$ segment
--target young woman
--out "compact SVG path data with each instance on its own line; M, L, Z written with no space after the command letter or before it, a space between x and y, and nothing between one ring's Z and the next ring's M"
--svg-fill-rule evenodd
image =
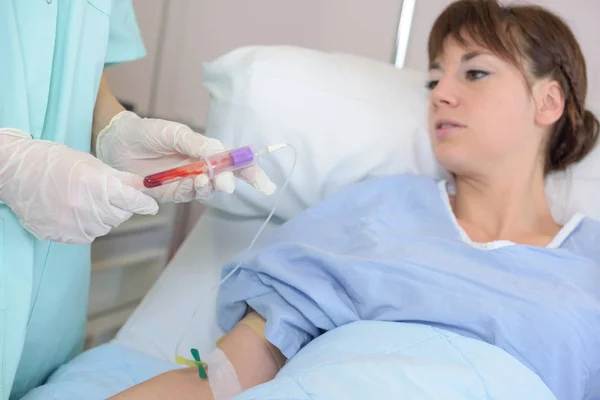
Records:
M221 288L219 320L228 333L218 344L212 365L214 379L202 380L194 369L167 373L118 395L115 399L158 398L228 398L237 392L272 380L284 363L320 334L356 320L378 320L421 323L439 327L498 346L537 374L559 400L600 398L591 383L600 379L600 358L598 354L600 323L600 224L577 213L564 226L553 220L544 192L546 174L566 168L585 157L596 143L599 128L597 119L585 107L587 85L585 60L570 29L554 14L535 6L504 7L494 1L462 0L451 4L435 22L429 38L430 82L429 128L435 157L454 179L441 182L414 176L394 177L359 183L290 221L266 244L246 257L241 269Z

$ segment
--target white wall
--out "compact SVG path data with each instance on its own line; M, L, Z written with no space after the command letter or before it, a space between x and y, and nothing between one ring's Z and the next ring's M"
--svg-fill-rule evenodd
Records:
M134 103L138 113L180 121L200 130L205 126L208 95L202 85L202 65L240 46L253 45L294 45L334 52L346 52L393 63L396 33L402 0L144 0L133 0L142 35L149 55L141 60L113 67L109 71L109 81L114 92L122 100ZM186 233L194 224L203 211L199 203L194 203L189 207L181 207L180 223ZM161 23L165 24L161 56L156 58L161 43Z
M159 62L158 82L151 81L155 58L163 0L133 0L149 55L147 59L112 68L109 77L114 90L121 99L135 102L141 114L152 113L159 116L186 122L196 127L204 127L208 96L202 85L202 64L241 46L250 45L297 45L327 51L347 52L389 62L393 61L396 31L402 0L254 0L250 1L230 0L188 0L166 1L166 29L164 39L164 52ZM150 110L150 88L153 83L157 85L156 110Z
M136 107L136 111L144 115L149 114L150 101L153 88L156 57L158 39L162 17L162 12L163 2L168 0L133 0L134 5L144 44L148 53L146 57L140 60L115 66L108 69L108 76L112 89L120 99L135 103Z

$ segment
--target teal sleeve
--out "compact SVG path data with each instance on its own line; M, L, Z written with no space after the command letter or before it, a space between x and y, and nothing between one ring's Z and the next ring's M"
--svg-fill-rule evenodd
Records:
M108 45L105 60L105 66L110 66L116 64L139 59L146 55L146 50L143 43L135 14L131 0L113 0L112 8L110 16L110 27Z

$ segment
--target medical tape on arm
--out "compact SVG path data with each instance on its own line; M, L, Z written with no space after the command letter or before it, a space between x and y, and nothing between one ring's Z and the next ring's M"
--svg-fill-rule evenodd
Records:
M264 331L266 323L265 319L256 312L251 312L244 317L239 323L247 326L253 330L260 338L266 341L265 334L264 336Z
M243 324L249 327L267 344L269 352L270 352L279 369L283 368L283 363L280 363L280 358L281 356L275 353L276 351L272 343L267 340L264 333L266 322L262 316L255 312L251 312L244 317L239 323Z
M267 344L269 352L270 352L279 369L283 368L283 363L280 362L280 355L276 354L273 345L266 338L264 333L266 322L264 318L261 315L254 311L252 311L244 316L244 318L237 323L245 325L251 329ZM217 341L217 346L223 338L223 337Z
M243 391L235 369L223 351L218 347L225 335L217 341L217 347L210 355L206 361L209 384L213 393L214 400L228 400ZM255 312L251 312L244 317L239 323L247 326L264 339L264 331L265 321L260 315Z
M264 334L264 330L266 322L257 312L252 312L245 315L242 320L238 321L238 324L242 324L247 326L253 330L260 338L266 341L265 335ZM217 345L219 345L226 335L225 335L217 340Z
M228 400L243 392L240 381L234 368L224 352L218 347L209 355L206 361L208 378L209 384L212 391L214 400Z

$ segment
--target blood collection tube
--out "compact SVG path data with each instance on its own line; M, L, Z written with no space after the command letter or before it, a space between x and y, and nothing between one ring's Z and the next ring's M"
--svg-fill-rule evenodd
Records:
M211 179L220 173L228 171L234 171L254 165L260 154L267 152L272 152L287 146L286 144L267 146L267 147L256 152L251 146L246 146L233 150L226 151L208 156L203 158L197 162L190 164L149 175L144 178L144 186L147 188L153 188L188 177L202 174L206 174Z

